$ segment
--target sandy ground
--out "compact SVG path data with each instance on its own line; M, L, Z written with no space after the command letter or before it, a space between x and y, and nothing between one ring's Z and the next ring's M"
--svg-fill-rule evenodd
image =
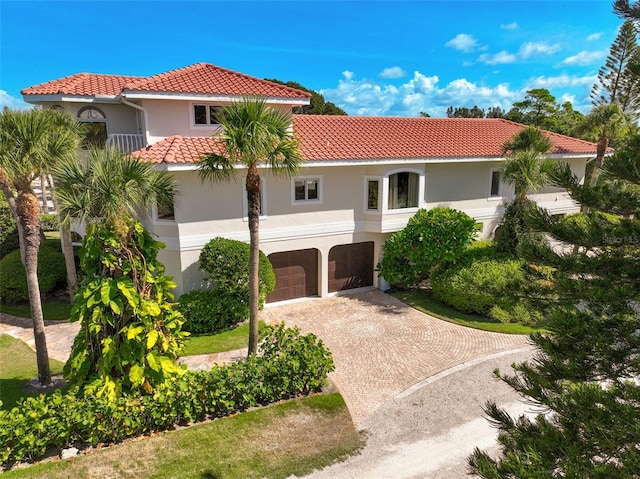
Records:
M517 350L495 354L446 371L410 388L382 406L361 425L368 433L367 445L359 455L305 477L305 479L455 479L468 477L467 458L476 447L495 453L499 451L496 440L497 433L484 417L482 407L487 400L493 400L515 415L531 412L531 408L519 400L519 396L505 384L493 378L492 371L496 368L508 372L511 364L529 359L533 354L532 348L521 348Z

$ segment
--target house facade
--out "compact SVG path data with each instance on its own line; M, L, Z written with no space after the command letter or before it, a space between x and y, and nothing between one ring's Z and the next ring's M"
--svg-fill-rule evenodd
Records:
M481 237L491 237L502 213L504 204L513 197L513 188L502 184L498 170L503 159L502 144L525 126L500 119L458 119L293 115L292 108L310 103L309 93L203 63L149 77L79 74L27 88L22 91L25 101L47 108L63 109L88 124L87 147L111 145L167 170L175 177L180 193L171 211L151 211L145 221L147 228L167 245L160 258L178 284L177 295L202 286L198 262L200 250L211 238L219 236L248 242L247 206L241 167L234 182L212 183L200 180L195 161L216 148L215 134L221 129L215 118L220 108L245 96L262 97L267 104L290 114L294 134L299 138L305 165L299 176L290 179L272 175L268 169L262 170L261 248L273 263L277 279L276 288L267 299L272 302L311 296L325 296L338 291L369 286L386 287L374 270L382 255L382 246L392 233L403 228L417 209L447 206L464 211L482 224ZM547 132L554 145L550 157L568 163L577 175L582 177L587 161L595 156L596 147L591 143ZM549 188L530 197L557 215L578 210L562 190Z

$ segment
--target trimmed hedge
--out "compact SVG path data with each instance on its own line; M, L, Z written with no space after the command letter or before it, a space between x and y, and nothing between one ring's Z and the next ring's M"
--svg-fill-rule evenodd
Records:
M5 201L0 204L0 259L3 258L12 251L19 249L19 239L17 227L9 206Z
M524 261L497 253L492 246L484 244L479 247L469 249L463 256L459 264L436 272L430 277L434 298L462 312L478 314L504 322L536 323L542 320L542 315L528 304L524 295L519 294L525 285Z
M0 299L7 304L27 302L29 300L26 273L22 264L19 249L13 251L0 260ZM66 278L66 267L63 253L53 247L52 243L48 241L42 243L38 256L38 276L41 295L48 294L65 284ZM59 240L55 244L59 244Z
M55 231L59 231L60 227L59 216L55 212L50 214L40 214L40 226L42 231L47 232Z
M331 354L314 334L301 335L299 329L288 329L282 324L267 329L261 336L260 353L243 362L214 367L211 371L189 372L156 390L152 395L122 395L112 402L105 397L81 396L77 389L63 395L59 390L49 396L29 397L10 411L0 410L0 463L5 466L21 461L33 461L43 457L48 450L116 442L132 437L221 416L321 390L334 366Z
M248 308L248 295L230 291L223 294L216 290L194 290L181 296L176 307L181 312L185 319L182 330L197 334L214 334L231 328L246 319L246 312Z

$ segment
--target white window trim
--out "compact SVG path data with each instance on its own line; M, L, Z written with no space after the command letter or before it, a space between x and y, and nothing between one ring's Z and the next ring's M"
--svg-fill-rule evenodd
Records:
M426 203L426 171L414 168L398 168L387 172L386 172L383 178L382 211L383 214L398 214L415 213L420 209L425 207ZM418 174L419 178L418 201L418 206L411 208L388 209L389 187L389 177L394 174L403 172L414 173Z
M260 220L264 220L268 219L267 212L267 186L265 178L261 177L260 179L261 183L261 205L262 213L259 217ZM248 223L248 203L246 187L246 177L243 177L241 183L242 191L243 213L243 221Z
M381 214L381 207L383 183L383 177L379 176L365 176L364 181L364 210L366 214ZM378 209L369 209L368 204L368 191L369 181L378 181Z
M223 128L221 124L195 124L195 117L194 106L198 105L206 107L207 120L210 120L209 115L209 106L223 107L223 105L216 104L208 102L190 102L188 106L189 110L188 112L190 124L192 130L208 130L219 131Z
M323 175L304 175L302 176L297 176L291 179L291 202L292 206L309 205L313 205L322 204L323 200ZM318 181L318 199L308 200L295 200L295 184L296 180L311 180L314 179Z
M504 196L504 184L502 180L502 174L500 174L500 181L498 187L498 195L491 195L491 189L493 178L494 172L500 172L500 168L491 168L489 174L489 194L487 198L488 201L499 201L503 200Z

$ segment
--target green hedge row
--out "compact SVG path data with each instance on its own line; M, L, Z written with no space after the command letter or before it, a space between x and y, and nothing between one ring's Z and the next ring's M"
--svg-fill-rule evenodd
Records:
M183 315L185 319L182 330L197 334L214 334L228 329L247 319L248 303L248 293L240 291L228 291L224 293L217 290L194 290L182 295L177 304L177 308Z
M10 411L0 411L0 462L5 466L21 461L32 461L43 457L47 451L63 449L72 445L79 447L101 443L116 443L128 438L222 416L249 408L319 391L326 383L328 373L335 370L331 354L314 334L302 335L298 329L288 329L283 324L266 329L261 338L259 355L250 357L247 361L214 367L211 371L186 372L174 381L148 395L125 395L112 402L105 398L83 397L74 390L63 395L59 390L50 395L27 399Z

